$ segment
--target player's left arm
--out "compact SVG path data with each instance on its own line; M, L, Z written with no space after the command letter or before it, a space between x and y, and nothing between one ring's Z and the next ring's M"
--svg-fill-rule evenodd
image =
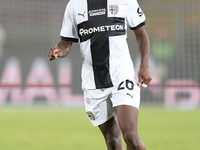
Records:
M142 86L143 83L147 85L148 87L152 79L150 74L149 71L149 64L150 48L150 42L148 36L144 27L144 26L141 27L135 30L134 31L137 43L137 46L141 56L141 61L139 70L138 75L138 80L139 78L138 85L141 86Z

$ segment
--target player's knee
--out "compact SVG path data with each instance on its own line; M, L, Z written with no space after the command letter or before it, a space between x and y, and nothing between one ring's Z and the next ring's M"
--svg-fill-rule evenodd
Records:
M140 139L138 135L130 133L126 133L128 134L124 134L124 140L128 147L130 147L134 150L146 150L146 149L143 143Z
M106 141L107 145L109 150L117 150L121 145L121 143L119 139L114 137Z
M124 140L128 147L132 147L133 149L137 149L138 145L137 143L137 139L134 137L136 136L130 133L126 133L128 134L124 134L123 138L124 136Z
M146 150L146 148L142 141L140 140L138 144L138 150Z

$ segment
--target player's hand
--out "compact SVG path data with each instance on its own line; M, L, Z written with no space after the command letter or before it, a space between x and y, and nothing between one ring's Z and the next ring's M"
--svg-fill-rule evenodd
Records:
M50 49L50 50L48 54L48 57L50 61L51 61L58 58L58 57L62 57L63 55L62 51L61 51L57 48L54 48Z
M144 88L149 86L152 79L151 77L148 69L144 67L140 67L138 74L138 80L139 78L138 85L140 87L144 87Z

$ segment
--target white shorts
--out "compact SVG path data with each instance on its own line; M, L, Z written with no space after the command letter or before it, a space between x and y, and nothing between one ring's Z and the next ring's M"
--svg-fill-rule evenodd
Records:
M85 107L88 117L93 125L93 126L97 126L102 124L111 118L114 114L114 107L121 105L127 105L135 107L139 109L140 101L140 89L135 81L127 80L123 81L118 85L110 88L97 89L89 90L84 90L84 103Z

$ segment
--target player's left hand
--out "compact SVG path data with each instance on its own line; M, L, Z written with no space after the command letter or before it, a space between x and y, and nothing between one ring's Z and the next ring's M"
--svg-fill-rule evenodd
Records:
M144 88L149 86L152 79L152 77L151 77L148 69L144 67L140 67L140 68L138 72L138 80L139 78L138 85L140 87L144 87Z

